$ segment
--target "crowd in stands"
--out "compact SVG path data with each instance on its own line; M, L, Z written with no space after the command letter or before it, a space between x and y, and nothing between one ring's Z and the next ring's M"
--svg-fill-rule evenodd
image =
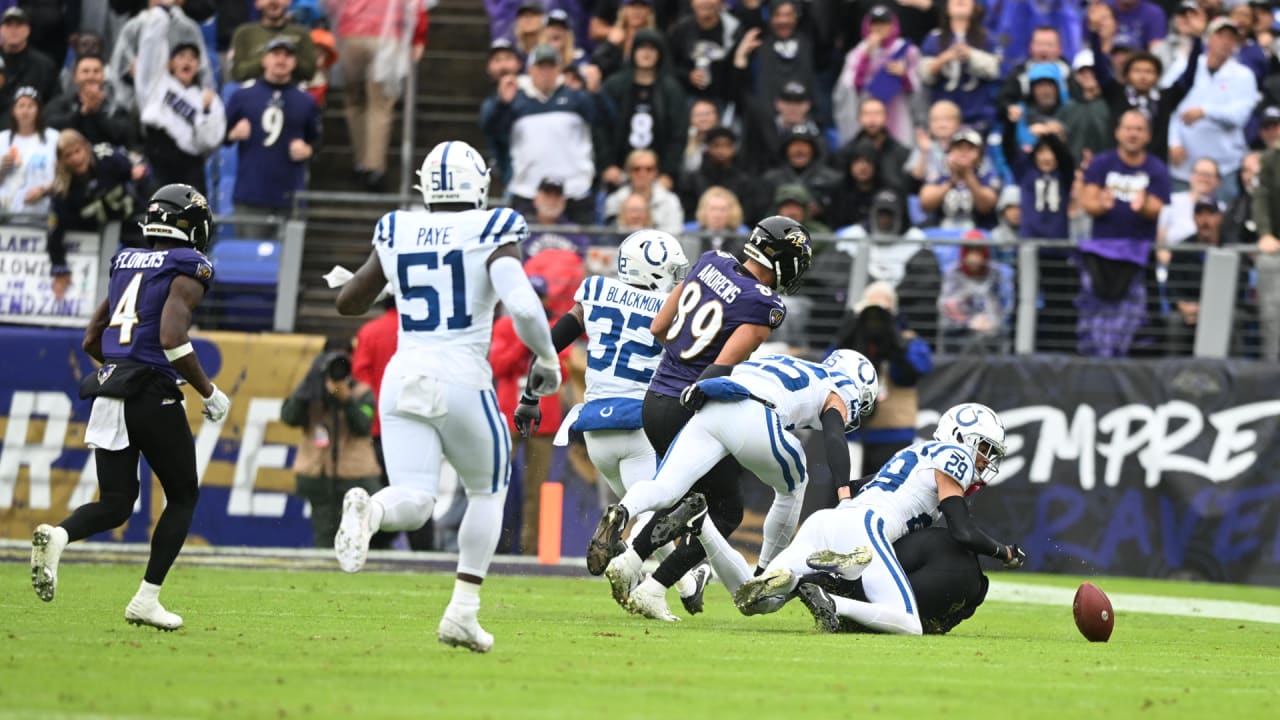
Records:
M1275 359L1280 341L1280 257L1271 195L1280 193L1280 60L1280 17L1270 0L1040 0L486 0L493 35L486 69L494 90L481 109L480 124L510 204L536 221L684 231L688 252L735 248L737 230L770 213L793 213L813 230L847 238L891 234L902 239L875 248L870 279L891 283L902 299L901 321L920 324L931 343L956 353L1010 349L1015 301L1014 247L1020 238L1057 241L1040 249L1039 347L1102 357L1187 354L1195 332L1205 245L1236 246L1241 252L1240 333L1232 352ZM812 287L814 317L843 291ZM589 237L586 245L617 243L613 234ZM542 212L555 196L557 213Z

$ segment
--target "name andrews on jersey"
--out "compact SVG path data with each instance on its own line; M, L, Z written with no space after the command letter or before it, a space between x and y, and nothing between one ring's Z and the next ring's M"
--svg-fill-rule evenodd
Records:
M731 303L735 301L741 291L740 287L711 264L706 264L699 272L697 278L727 303Z

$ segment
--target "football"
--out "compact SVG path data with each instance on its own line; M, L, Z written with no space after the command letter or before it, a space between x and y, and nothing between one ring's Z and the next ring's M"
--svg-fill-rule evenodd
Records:
M1113 607L1107 595L1093 583L1085 582L1078 589L1073 600L1073 612L1076 625L1082 635L1091 642L1106 642L1112 634L1115 620Z

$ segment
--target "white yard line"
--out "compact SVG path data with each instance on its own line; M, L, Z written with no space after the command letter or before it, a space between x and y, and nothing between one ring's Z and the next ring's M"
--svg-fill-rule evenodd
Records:
M1266 605L1248 602L1215 600L1200 598L1183 598L1141 594L1107 593L1117 614L1126 613L1143 613L1239 620L1280 624L1280 606ZM1075 590L1070 588L1053 587L992 580L987 596L987 600L1063 606L1068 609L1073 601Z

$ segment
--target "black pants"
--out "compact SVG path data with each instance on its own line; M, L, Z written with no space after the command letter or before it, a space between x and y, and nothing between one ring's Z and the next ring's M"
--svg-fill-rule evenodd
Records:
M741 467L735 458L728 456L718 463L693 485L691 492L701 492L708 502L708 516L723 536L728 537L741 523L743 515L743 499L739 478ZM643 430L660 459L664 456L677 435L693 415L679 403L678 399L650 391L646 393L642 409ZM689 571L706 559L705 550L699 542L685 542L660 564L652 577L666 587L670 587ZM634 540L633 547L642 558L647 558L655 548L650 540L650 533L656 520L666 512L659 512Z
M60 524L73 542L122 526L129 520L140 491L138 467L140 453L155 473L165 494L166 503L152 534L151 553L144 578L149 583L161 585L184 543L192 521L199 493L194 443L181 398L181 392L168 378L157 378L131 399L125 401L125 419L130 441L129 447L119 451L95 450L99 489L98 501L81 506Z

